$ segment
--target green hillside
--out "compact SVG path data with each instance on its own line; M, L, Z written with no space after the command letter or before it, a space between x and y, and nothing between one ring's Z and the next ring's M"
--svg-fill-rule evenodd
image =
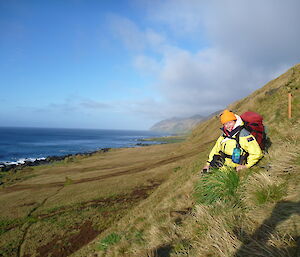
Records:
M272 144L268 152L258 166L240 173L229 172L227 176L203 176L199 174L209 152L220 132L219 117L215 116L197 126L186 141L178 143L127 149L118 149L97 153L91 156L79 156L70 158L44 166L32 167L1 173L0 204L0 256L128 256L132 257L153 256L295 256L299 250L300 222L300 175L300 107L300 65L297 65L249 96L229 106L229 108L239 114L249 109L263 114ZM293 111L291 120L287 118L287 96L290 91L293 95Z

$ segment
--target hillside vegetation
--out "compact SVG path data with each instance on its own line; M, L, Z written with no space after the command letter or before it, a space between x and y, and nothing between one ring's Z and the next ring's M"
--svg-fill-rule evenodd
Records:
M300 65L297 65L249 96L228 107L239 114L248 110L256 111L263 115L272 144L264 159L256 167L240 172L216 173L204 176L199 173L213 144L220 133L219 117L215 116L197 126L186 141L178 143L126 149L118 149L97 153L90 157L78 156L48 165L11 171L1 175L3 184L0 193L1 218L0 223L0 256L128 256L132 257L153 256L295 256L299 253L300 219L300 148L300 121ZM287 119L287 95L290 91L293 95L293 119Z
M134 208L125 216L103 233L92 243L78 251L74 256L190 256L299 256L300 215L300 131L300 65L296 65L281 76L271 81L263 87L247 97L230 105L229 108L239 114L249 110L258 112L263 115L272 144L262 161L255 167L237 174L230 172L228 176L201 176L199 172L206 160L209 152L220 132L219 116L215 116L199 125L193 132L188 140L181 145L181 152L198 152L191 159L185 160L174 169L170 178L158 187L149 197ZM293 115L291 120L287 116L289 91L293 94ZM211 198L211 202L204 201Z

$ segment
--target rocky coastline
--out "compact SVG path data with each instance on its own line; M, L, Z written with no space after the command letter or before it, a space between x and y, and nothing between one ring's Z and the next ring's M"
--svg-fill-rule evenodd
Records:
M75 158L81 156L87 157L91 156L96 153L103 153L107 152L112 148L103 148L95 151L80 153L63 155L61 156L49 156L43 159L37 159L33 161L25 159L24 163L16 164L9 164L1 162L0 163L0 172L7 172L13 170L19 170L24 168L25 167L30 167L35 166L44 165L58 161L63 161L67 159L69 159L73 157Z
M103 153L108 152L108 151L113 148L101 148L101 149L89 152L81 152L73 154L70 154L58 156L49 156L45 158L35 159L36 160L25 159L24 162L20 163L10 163L0 162L0 172L7 172L13 170L20 170L26 167L30 167L44 165L55 162L59 161L63 161L67 159L75 158L80 156L87 157L91 156L96 153ZM142 142L136 143L134 147L141 147L150 146L154 144L148 143L144 143L144 141L159 141L161 140L154 139L150 140L140 139L139 141L141 141ZM163 141L166 141L164 140L158 143L159 144L163 144L168 143Z

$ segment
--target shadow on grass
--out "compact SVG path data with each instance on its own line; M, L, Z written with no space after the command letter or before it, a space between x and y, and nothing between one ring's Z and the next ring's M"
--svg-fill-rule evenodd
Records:
M169 257L171 252L173 248L171 245L164 245L155 250L154 257Z
M236 234L243 243L243 244L237 251L234 255L234 257L257 256L300 256L300 238L299 234L295 235L294 239L296 243L295 247L283 248L277 248L274 246L268 246L267 241L271 238L272 234L278 225L289 218L291 215L296 214L300 215L300 202L280 201L275 206L270 217L265 220L262 224L252 235L248 235L242 231L238 231Z

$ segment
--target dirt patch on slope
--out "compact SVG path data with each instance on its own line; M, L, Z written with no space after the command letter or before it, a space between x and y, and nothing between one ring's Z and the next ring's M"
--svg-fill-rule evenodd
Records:
M153 190L162 183L162 181L158 181L150 180L149 179L150 185L142 186L136 188L130 193L109 198L102 198L84 202L81 203L80 206L74 206L62 207L59 209L49 213L41 214L37 216L40 219L49 218L54 216L59 215L65 212L70 211L75 208L78 210L82 210L91 207L107 207L112 206L118 204L133 202L137 200L141 200L147 198L151 192Z
M109 226L108 224L100 229L97 229L97 224L94 224L92 218L69 229L63 236L56 236L47 243L36 248L36 255L40 257L48 256L65 257L75 252L93 240ZM106 211L101 213L103 219L113 216L115 217L114 221L120 219L126 212L140 201L147 198L152 193L154 189L162 183L162 181L149 181L150 185L138 187L128 194L116 196L117 197L88 201L83 203L75 208L79 209L83 209L91 207L110 207L115 206L118 208L112 212ZM53 212L39 215L38 218L40 220L64 214L71 210L72 207L64 207ZM23 256L31 256L28 253Z
M79 249L84 245L88 243L92 240L99 234L102 232L98 231L93 228L93 225L91 221L86 221L84 224L79 227L79 232L68 238L68 243L67 245L63 245L62 238L58 237L58 236L53 239L45 245L38 248L37 247L38 257L49 256L61 257L68 256Z

